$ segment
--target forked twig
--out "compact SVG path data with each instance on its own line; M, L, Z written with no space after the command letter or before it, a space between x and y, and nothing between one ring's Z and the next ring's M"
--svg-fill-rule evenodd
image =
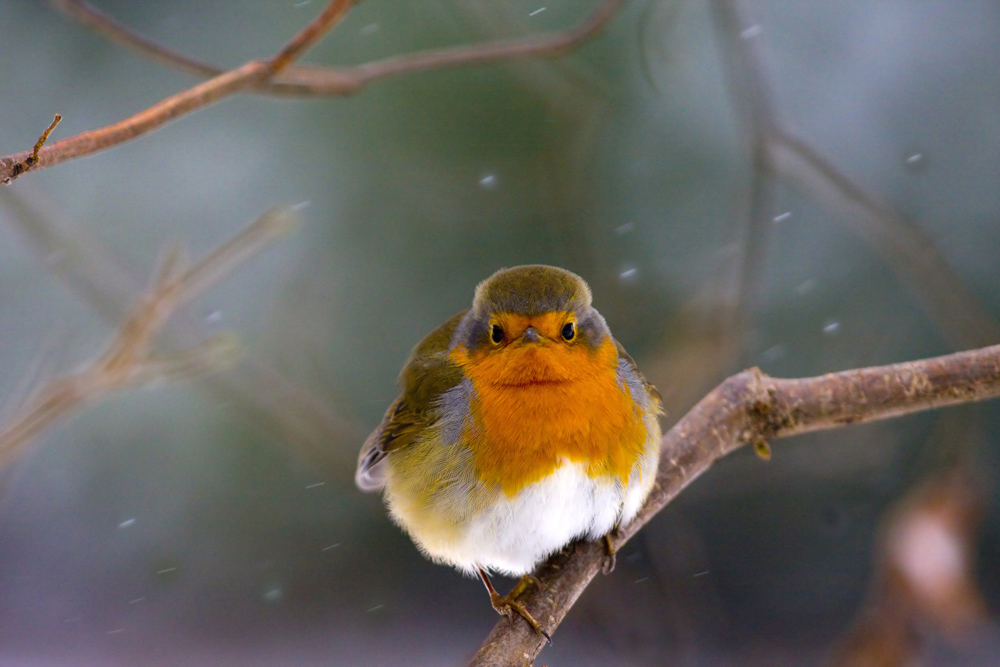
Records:
M61 115L55 114L54 119L47 128L40 136L30 153L27 153L23 161L13 163L10 176L0 177L0 183L7 184L39 163L39 153L45 144L50 134L62 119Z

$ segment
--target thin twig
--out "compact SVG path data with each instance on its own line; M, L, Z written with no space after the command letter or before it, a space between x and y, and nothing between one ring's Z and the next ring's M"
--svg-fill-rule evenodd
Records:
M29 168L38 162L39 152L46 142L49 136L62 119L61 114L55 114L53 120L47 128L42 134L34 146L30 156L27 158L26 163L27 168Z
M109 39L173 67L201 77L210 78L221 74L224 70L176 52L141 34L134 31L126 25L82 0L50 0L54 6L88 28L109 38Z
M1000 345L935 358L854 370L803 379L773 379L755 368L730 377L706 396L664 435L660 468L655 487L636 519L621 529L612 542L617 549L626 543L639 529L720 458L745 445L825 429L889 418L934 408L1000 397ZM542 586L519 599L549 634L553 634L578 597L601 568L606 557L604 543L586 542L571 545L534 571ZM531 665L545 641L525 623L503 619L495 625L471 665Z
M751 176L739 263L736 267L736 293L733 329L743 331L750 325L748 321L757 308L757 301L764 284L763 277L773 216L775 183L768 147L768 137L779 124L757 50L759 28L745 22L737 0L714 0L711 5L723 56L724 69L742 135L748 151Z
M283 47L269 62L269 73L272 75L285 69L301 56L318 41L335 25L345 17L347 13L357 0L332 0L318 17L308 24Z
M39 153L45 144L50 134L62 119L61 115L55 114L53 120L36 142L31 152L24 154L27 156L21 161L15 162L11 168L11 176L0 177L0 183L8 184L13 180L33 167L38 165L39 157Z
M356 81L359 87L381 78L414 72L490 63L528 57L555 57L564 55L596 36L615 15L626 0L604 0L583 22L564 32L550 33L519 39L507 40L414 53L337 70L339 75L347 75Z

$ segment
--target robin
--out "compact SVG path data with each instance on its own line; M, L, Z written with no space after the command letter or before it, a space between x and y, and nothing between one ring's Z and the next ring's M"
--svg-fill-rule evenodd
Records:
M398 379L403 390L361 448L355 482L364 491L382 490L390 513L426 557L481 578L498 613L521 616L538 632L549 637L517 598L533 579L530 574L537 564L577 538L605 539L615 528L633 519L654 484L660 452L660 397L612 335L603 317L593 308L590 288L579 276L554 266L532 265L500 270L477 286L472 307L457 314L426 336L413 350ZM489 579L489 571L524 577L509 595L500 596Z

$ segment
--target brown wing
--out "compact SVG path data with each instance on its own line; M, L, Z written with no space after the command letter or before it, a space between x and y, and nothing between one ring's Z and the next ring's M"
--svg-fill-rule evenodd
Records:
M384 484L384 461L389 454L413 442L418 435L437 421L437 400L444 392L460 383L463 377L461 369L448 358L448 349L451 336L467 310L455 315L425 337L413 350L399 377L403 392L390 406L381 423L366 440L360 451L355 479L357 486L364 491L379 490Z

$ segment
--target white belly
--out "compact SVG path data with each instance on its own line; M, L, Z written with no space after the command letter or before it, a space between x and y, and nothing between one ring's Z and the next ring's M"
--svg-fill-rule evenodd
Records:
M652 485L656 470L644 466L643 474L636 470L626 487L614 479L594 479L588 476L580 464L566 463L553 474L524 488L513 499L501 494L497 501L462 528L461 533L446 541L435 543L425 542L415 535L415 539L425 552L434 559L448 563L470 574L480 567L510 575L518 576L531 571L536 564L574 539L582 537L597 539L609 532L617 524L629 521L635 515Z

